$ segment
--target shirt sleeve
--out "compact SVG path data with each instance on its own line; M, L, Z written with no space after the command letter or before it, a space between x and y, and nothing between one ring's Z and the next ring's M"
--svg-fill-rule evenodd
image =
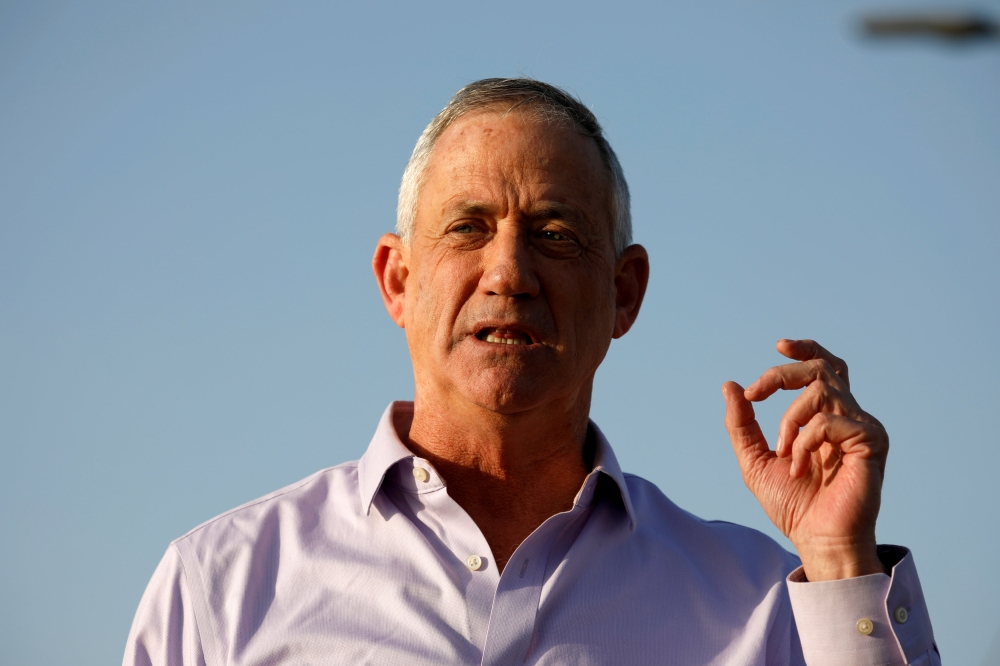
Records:
M807 582L802 567L797 568L787 578L790 599L803 655L808 666L844 666L879 665L940 666L941 662L921 587L912 556L907 549L896 546L879 546L879 556L893 574L877 574L835 581Z
M122 666L207 666L192 603L191 592L184 574L181 558L175 546L171 545L156 569L142 597L129 634Z

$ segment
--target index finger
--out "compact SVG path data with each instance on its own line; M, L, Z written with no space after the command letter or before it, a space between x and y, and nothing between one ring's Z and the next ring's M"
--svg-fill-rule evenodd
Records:
M818 343L812 340L798 340L782 339L777 342L776 347L777 351L786 357L801 361L821 359L827 361L846 386L850 386L847 362L834 355Z
M761 401L766 399L779 390L795 390L803 388L818 380L827 383L845 394L849 394L849 388L837 374L830 363L823 358L782 365L772 367L766 371L754 382L745 389L745 399L755 402Z

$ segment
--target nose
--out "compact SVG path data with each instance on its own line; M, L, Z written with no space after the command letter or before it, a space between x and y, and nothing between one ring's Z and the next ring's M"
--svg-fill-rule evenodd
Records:
M537 296L541 288L533 267L530 247L524 234L508 228L497 233L485 248L483 260L485 265L479 286L489 295L528 298Z

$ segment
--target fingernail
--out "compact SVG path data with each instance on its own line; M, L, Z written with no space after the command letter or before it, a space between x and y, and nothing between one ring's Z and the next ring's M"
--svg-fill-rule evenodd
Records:
M780 435L776 443L776 447L775 452L779 455L781 454L783 445L783 440L781 436Z

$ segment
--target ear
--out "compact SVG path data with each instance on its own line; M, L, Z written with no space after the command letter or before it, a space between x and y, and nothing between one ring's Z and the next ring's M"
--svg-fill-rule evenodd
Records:
M380 238L372 260L372 268L388 313L395 323L401 328L405 328L404 312L405 288L408 271L406 264L408 253L400 238L395 234L387 233Z
M637 318L644 296L648 282L649 274L649 263L647 251L640 245L636 244L628 247L616 264L615 282L616 316L613 337L619 338L626 334Z

